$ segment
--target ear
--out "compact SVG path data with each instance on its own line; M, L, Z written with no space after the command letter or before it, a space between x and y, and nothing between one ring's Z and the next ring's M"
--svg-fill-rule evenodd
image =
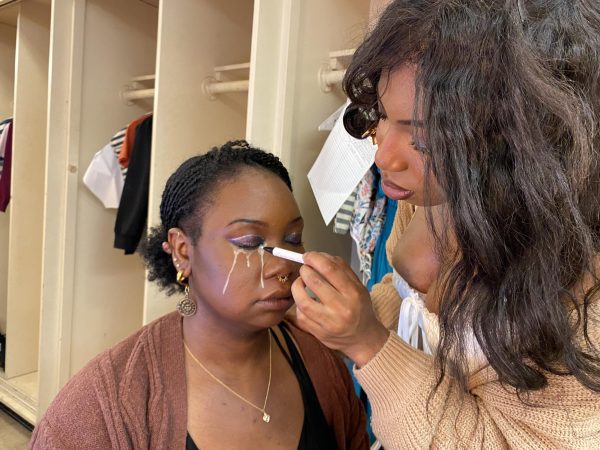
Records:
M185 278L189 278L191 271L190 251L191 239L186 235L182 229L178 228L172 228L168 230L168 241L171 252L172 258L176 271L182 271Z

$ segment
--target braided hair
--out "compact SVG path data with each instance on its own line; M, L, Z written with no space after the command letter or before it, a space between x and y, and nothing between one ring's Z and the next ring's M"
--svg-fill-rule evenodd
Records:
M288 171L277 157L258 148L253 147L244 140L228 141L221 147L214 147L205 154L192 157L184 162L179 167L168 179L162 194L160 209L160 224L150 230L142 252L143 257L148 270L148 279L155 282L170 295L184 288L176 282L176 272L169 255L163 248L163 243L168 239L167 234L169 229L176 227L183 229L192 239L195 244L201 232L203 215L213 196L220 186L246 168L254 168L271 172L282 180L291 191L292 187Z

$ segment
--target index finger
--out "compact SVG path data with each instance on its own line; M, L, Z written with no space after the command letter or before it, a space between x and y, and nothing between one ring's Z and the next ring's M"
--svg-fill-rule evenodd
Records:
M348 290L349 286L360 282L352 270L341 258L330 255L326 253L310 251L304 254L304 263L320 274L322 278L328 282L334 289L342 293Z

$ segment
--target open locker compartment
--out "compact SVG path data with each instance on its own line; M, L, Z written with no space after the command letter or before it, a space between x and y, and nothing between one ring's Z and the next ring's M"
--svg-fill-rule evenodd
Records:
M246 135L247 102L248 94L247 90L253 22L253 2L234 0L184 0L177 2L161 2L160 9L159 38L155 93L155 125L153 131L153 148L150 183L149 221L152 226L159 222L158 213L161 195L168 177L186 158L207 152L212 146L219 146L231 139L243 139ZM174 309L176 298L169 299L152 283L146 282L144 322L148 322Z
M40 402L38 416L42 414L61 387L94 356L113 345L141 327L145 270L139 254L125 255L123 250L113 248L116 209L107 209L84 184L82 178L95 154L111 140L115 133L138 117L154 110L152 98L133 102L124 99L122 93L131 79L155 71L158 24L158 8L154 3L137 0L54 0L50 78L47 191L55 194L47 197L45 206L43 314L41 337L46 346L44 354L40 355Z
M45 148L47 113L50 12L50 0L22 0L0 8L0 16L5 15L15 22L13 98L11 115L14 120L12 130L12 154L11 187L8 220L6 272L6 306L5 310L6 342L6 356L5 367L0 380L0 400L28 421L34 422L38 399L38 365L40 310L43 247L42 242L46 159ZM6 43L7 30L3 25L2 39ZM10 53L10 44L4 44L4 52ZM9 75L5 73L2 78L8 79ZM2 96L8 95L5 87Z

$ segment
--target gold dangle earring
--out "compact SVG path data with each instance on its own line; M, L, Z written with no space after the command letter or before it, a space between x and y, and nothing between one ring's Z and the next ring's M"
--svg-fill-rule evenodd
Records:
M373 145L377 145L377 140L376 135L377 125L373 125L373 126L366 131L365 131L361 137L363 139L369 137L371 138Z
M192 316L196 313L197 309L197 305L189 296L189 285L186 281L186 277L184 276L183 271L177 271L177 282L180 284L185 286L184 291L184 297L176 304L176 309L182 317L187 317Z

